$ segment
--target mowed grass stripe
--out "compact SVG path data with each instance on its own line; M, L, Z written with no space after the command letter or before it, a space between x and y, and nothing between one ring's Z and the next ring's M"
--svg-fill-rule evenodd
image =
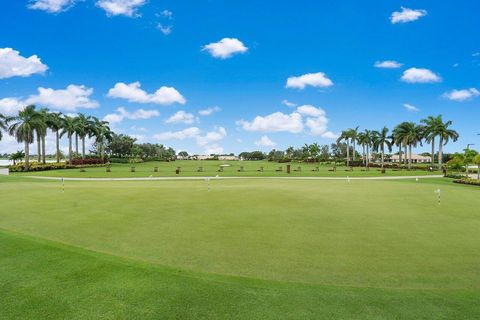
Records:
M404 181L260 181L211 181L211 192L204 181L134 182L68 182L64 194L58 182L20 183L13 178L0 185L2 201L5 209L0 212L0 227L97 251L192 271L233 275L283 281L369 287L418 288L478 288L480 258L478 254L480 218L475 208L479 206L478 189L446 183L442 180L426 182ZM442 204L438 206L434 190L439 187L443 189Z
M117 258L2 231L0 231L0 306L0 318L5 319L162 319L380 319L476 319L480 314L477 290L431 290L350 288L284 283L220 276L184 273L180 271L176 274L169 269Z

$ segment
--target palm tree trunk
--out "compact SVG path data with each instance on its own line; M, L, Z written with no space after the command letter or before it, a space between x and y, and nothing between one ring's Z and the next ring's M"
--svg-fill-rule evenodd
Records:
M82 159L85 159L85 137L82 137Z
M37 133L37 162L41 163L41 138L39 133Z
M72 164L72 135L70 135L68 136L69 140L69 164Z
M362 144L362 148L363 162L366 167L366 159L365 146L366 145Z
M443 139L444 138L440 137L439 145L438 156L438 161L439 169L442 169L443 155Z
M404 145L404 165L407 165L407 157L408 159L407 150L407 145Z
M79 134L75 133L75 150L77 155L79 154L78 141L78 135Z
M59 131L56 131L56 162L59 163L60 161L60 151L59 142L60 138L59 137Z
M356 146L356 142L357 141L353 140L353 148L352 153L353 151L352 160L355 161L356 157L355 153L357 152L355 152Z
M349 156L350 152L350 148L349 139L347 139L347 163L346 161L347 167L349 167L349 163L350 155Z
M104 139L102 136L100 143L100 153L102 161L104 161Z
M367 171L369 168L369 160L370 162L369 155L369 145L367 144L366 150L367 148L367 154L366 161Z
M412 146L410 143L409 148L409 154L408 167L409 171L411 169L412 157Z
M434 164L435 144L435 137L432 137L431 146L431 159L432 169Z
M399 164L403 163L402 162L402 146L400 142L399 147Z
M42 135L42 163L45 164L46 162L46 152L45 143L46 135Z
M384 146L382 143L381 152L382 152L381 155L381 163L382 161L381 166L382 170L384 167Z
M29 143L26 139L25 144L25 148L24 146L25 152L25 164L24 171L29 171Z

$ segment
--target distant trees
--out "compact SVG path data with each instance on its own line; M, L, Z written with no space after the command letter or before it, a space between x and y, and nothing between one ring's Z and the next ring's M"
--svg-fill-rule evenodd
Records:
M267 157L266 156L263 152L259 151L254 151L250 152L243 152L239 154L239 157L244 160L263 160Z

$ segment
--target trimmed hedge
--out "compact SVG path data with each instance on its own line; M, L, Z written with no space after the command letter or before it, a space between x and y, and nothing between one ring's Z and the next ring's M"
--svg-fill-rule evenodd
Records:
M73 159L71 163L71 165L77 166L80 165L88 165L99 164L103 164L105 163L103 159L99 158L88 158L84 159Z
M463 178L461 179L452 181L455 183L462 184L472 185L479 186L480 186L480 180L476 179L468 178Z
M29 165L29 171L45 171L49 170L70 169L76 168L95 167L100 167L106 164L92 164L76 165L72 165L65 163L46 163L46 164L35 162L30 162ZM20 163L18 164L9 166L9 172L23 172L25 169L25 163Z

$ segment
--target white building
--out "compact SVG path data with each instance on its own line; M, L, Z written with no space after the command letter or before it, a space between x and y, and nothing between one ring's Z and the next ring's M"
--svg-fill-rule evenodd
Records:
M431 158L429 157L424 156L412 153L412 163L427 163L431 162ZM397 154L391 156L390 161L393 163L399 163L400 161L400 156ZM409 159L408 155L402 155L402 162L406 160L403 159Z

